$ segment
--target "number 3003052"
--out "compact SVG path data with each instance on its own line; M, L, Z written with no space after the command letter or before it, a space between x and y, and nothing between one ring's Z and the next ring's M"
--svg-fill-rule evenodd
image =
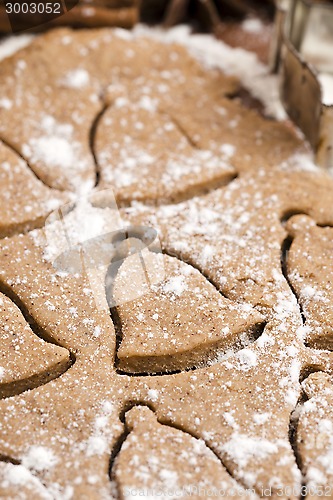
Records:
M61 2L54 2L56 3L51 2L43 3L42 2L36 3L30 3L25 2L21 3L17 2L7 2L5 5L7 14L62 14Z

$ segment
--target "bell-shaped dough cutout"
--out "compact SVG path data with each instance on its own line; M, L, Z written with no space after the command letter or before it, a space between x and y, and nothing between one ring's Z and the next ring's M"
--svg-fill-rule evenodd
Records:
M44 185L34 174L24 160L17 155L10 148L0 141L0 196L1 200L0 219L0 237L7 236L19 231L22 232L42 225L49 213L70 200L68 194L56 191Z
M113 294L121 332L121 342L118 352L118 368L128 373L164 373L195 368L212 361L220 354L238 346L245 345L255 338L263 320L260 314L248 305L237 304L223 297L215 288L198 270L176 258L167 255L150 252L146 249L141 252L130 256L121 265L115 279ZM136 296L131 302L124 301L130 296ZM163 276L157 282L156 275Z
M0 358L0 398L10 397L21 393L26 390L34 388L56 378L65 372L72 364L71 358L68 350L44 341L35 335L26 321L18 308L9 298L0 293L0 335L1 339Z
M179 201L185 198L228 183L236 174L235 168L220 154L214 154L208 149L198 149L187 137L186 133L166 114L158 111L153 105L151 99L145 97L138 103L131 103L124 98L117 99L114 105L105 112L100 121L96 136L96 155L100 168L101 186L115 189L117 199L120 204L128 204L132 199L149 202ZM151 104L148 108L146 100Z

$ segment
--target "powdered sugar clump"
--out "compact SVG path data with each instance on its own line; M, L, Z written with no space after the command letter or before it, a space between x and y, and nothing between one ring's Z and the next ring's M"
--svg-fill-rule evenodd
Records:
M323 96L323 103L328 106L333 106L333 76L329 74L324 73L320 73L322 74L319 74L319 80L322 88Z
M89 165L89 161L83 153L81 144L74 139L74 130L72 124L57 122L53 116L49 115L45 115L42 120L40 126L40 135L31 138L28 143L23 144L22 149L24 156L34 163L41 163L50 167L73 172L72 179L74 182L78 173L86 170ZM90 189L93 185L85 186L80 177L78 177L80 191L82 191L82 186L86 189Z
M2 469L1 471L4 477L2 482L0 478L0 488L20 487L17 489L28 489L30 494L41 500L54 500L54 496L47 491L47 490L37 477L34 476L27 468L22 465L14 465L10 463L2 463ZM24 498L28 498L25 496L24 494ZM21 496L18 498L23 498Z
M246 435L234 433L229 441L222 446L223 451L231 458L237 462L238 467L245 468L250 461L258 458L263 459L272 454L278 452L278 446L274 443L265 439L255 437L251 438Z
M110 441L112 443L113 434L119 431L120 425L115 425L111 426L110 423L115 416L117 410L110 400L106 400L101 402L100 406L97 412L93 425L92 432L88 439L84 442L79 444L79 448L84 450L88 457L99 456L109 452Z
M5 97L2 97L0 100L0 108L8 110L11 109L13 104L11 100Z
M35 36L25 34L18 36L12 36L4 39L0 44L0 61L10 56L19 50L29 45L32 41Z
M152 401L154 402L158 400L159 396L159 392L157 390L151 389L148 392L148 398Z
M187 286L183 276L179 275L180 276L174 276L169 279L163 286L163 291L167 293L173 294L179 296L187 289Z
M246 348L245 348L238 353L237 357L239 361L239 363L238 368L243 371L246 371L257 365L257 356L256 352L250 349Z
M51 164L55 166L64 166L64 168L70 167L74 160L74 153L71 146L64 137L52 136L54 137L42 137L38 139L32 139L30 145L33 151L32 154L36 160L40 160L45 162L50 161ZM31 150L28 151L28 147L25 145L23 149L24 154L31 154Z
M259 33L263 30L264 26L261 20L256 18L248 18L243 21L242 25L242 29L247 32L250 33L255 33L255 34Z
M85 87L89 84L90 78L89 74L86 70L78 68L73 70L72 70L66 74L65 78L62 81L63 84L70 88L77 89L81 89Z
M232 157L235 153L236 149L234 145L229 144L225 143L227 144L223 144L220 148L221 153L223 154L226 159L228 159Z
M33 470L38 472L52 468L58 462L58 458L55 455L52 450L42 446L32 445L22 459L22 465L28 469Z
M104 454L106 451L108 447L107 448L107 443L103 436L92 436L88 439L87 444L87 455L88 457L92 456L97 455L99 456Z

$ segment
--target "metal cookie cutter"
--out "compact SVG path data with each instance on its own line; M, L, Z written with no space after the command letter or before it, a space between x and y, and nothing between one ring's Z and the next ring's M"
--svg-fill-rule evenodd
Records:
M333 5L332 1L304 0L276 0L275 34L273 37L271 57L272 68L275 72L279 71L281 75L281 97L286 110L293 121L300 127L316 153L316 160L318 164L333 171Z

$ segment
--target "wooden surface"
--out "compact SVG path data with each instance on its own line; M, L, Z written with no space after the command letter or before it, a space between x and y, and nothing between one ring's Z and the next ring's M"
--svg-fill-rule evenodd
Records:
M37 26L28 29L31 19L33 25L36 20L36 15L32 14L22 14L15 21L23 31L42 31L57 26L64 25L78 27L89 27L118 26L124 28L131 28L138 22L139 16L139 0L80 0L80 2L65 14L58 17L49 22L43 22L43 16L40 16L41 23ZM6 12L4 5L0 5L0 33L10 33L17 30L13 30ZM67 0L67 5L70 6L71 2Z

